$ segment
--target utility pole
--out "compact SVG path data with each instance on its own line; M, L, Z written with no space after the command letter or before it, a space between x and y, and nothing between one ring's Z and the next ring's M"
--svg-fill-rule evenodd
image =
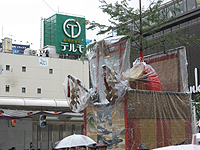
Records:
M141 4L141 0L139 0L139 4L140 16L140 61L143 61L143 53L142 50L143 52L142 41L142 33L143 35L142 30L142 11Z

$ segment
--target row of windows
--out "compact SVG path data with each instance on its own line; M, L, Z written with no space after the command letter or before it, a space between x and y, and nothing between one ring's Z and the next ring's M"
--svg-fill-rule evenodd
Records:
M179 25L175 26L174 26L161 31L155 33L155 34L148 36L147 37L148 40L158 37L158 36L166 34L174 31L178 28L179 28ZM184 22L180 24L180 28L183 28L196 23L200 22L200 17Z
M167 13L167 18L170 18L174 16L175 15L177 15L176 16L191 10L196 8L200 6L200 0L180 0L179 3L173 3L168 5L166 9L167 9L165 12L165 9L161 9L162 11ZM133 32L134 30L138 30L138 29L140 22L141 21L137 20L134 25L130 24L129 25L132 29L133 27ZM144 22L147 22L152 25L155 24L154 22L152 23L145 18L142 18L143 23ZM174 15L174 8L178 8L181 10L177 10L175 14ZM159 18L162 19L162 15L159 15ZM115 34L117 33L112 33Z
M163 12L166 12L167 18L171 18L172 16L176 15L176 16L189 11L198 7L200 7L200 0L180 0L179 3L171 3L166 5L168 5L166 9L162 8L163 9L159 9ZM132 28L133 31L138 31L140 26L140 20L138 20L134 22L134 24L131 23L127 25L131 28ZM143 20L142 21L144 26L145 22L150 25L156 24L154 23L156 22L152 22L145 17L141 19ZM117 36L117 30L113 30L112 32L113 36ZM163 16L162 13L158 13L161 15L159 15L159 19L161 20ZM174 12L174 8L178 8L181 10L177 10L175 14ZM183 23L182 25L184 25ZM168 30L170 30L169 28Z
M196 8L200 6L200 1L198 0L182 0L179 2L180 10L180 11L177 15L181 13L183 13L187 11L189 11ZM177 4L174 5L177 7L176 5L179 5Z
M5 92L10 92L10 87L11 86L7 85L5 87ZM37 94L41 94L42 90L41 88L37 88ZM26 93L26 87L22 87L22 93Z
M22 72L26 72L26 66L22 66ZM10 71L10 65L6 65L6 70L9 71ZM53 74L53 69L49 69L49 74Z

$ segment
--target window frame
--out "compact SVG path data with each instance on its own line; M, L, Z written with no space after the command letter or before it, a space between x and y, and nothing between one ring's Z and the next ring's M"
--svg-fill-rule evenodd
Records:
M5 92L10 92L10 87L11 86L7 85L5 87Z
M26 87L22 87L22 93L26 93Z
M22 66L22 72L26 72L26 66Z
M41 94L42 93L42 89L41 88L37 88L37 94Z
M197 4L196 0L186 0L187 11L193 10L193 9L197 8ZM192 4L193 4L193 5L192 6Z
M10 71L10 65L6 65L6 71Z
M49 74L53 74L53 69L49 69Z

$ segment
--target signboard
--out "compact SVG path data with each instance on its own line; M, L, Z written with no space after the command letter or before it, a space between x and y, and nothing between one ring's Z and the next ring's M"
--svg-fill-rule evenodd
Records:
M40 57L39 60L39 66L49 67L48 66L48 58L44 58Z
M199 69L195 68L195 86L190 86L190 93L196 93L200 92L200 85L198 85L198 70Z
M12 44L12 47L13 53L18 54L24 54L24 50L31 47L29 46L31 45L26 45L16 44ZM2 43L0 43L0 50L2 47Z
M25 49L30 48L30 45L24 45L16 44L12 44L12 47L13 53L22 54L23 54Z
M192 100L197 101L199 101L200 99L199 100L200 93L199 95L200 91L200 86L198 80L198 68L195 68L194 71L194 79L195 85L191 86L190 87L190 93L192 93Z
M65 15L60 14L56 14L51 17L45 20L44 21L44 46L49 45L57 46L56 47L56 51L57 53L61 53L74 54L81 55L86 46L85 30L85 26L80 22L85 20L85 18L78 17Z

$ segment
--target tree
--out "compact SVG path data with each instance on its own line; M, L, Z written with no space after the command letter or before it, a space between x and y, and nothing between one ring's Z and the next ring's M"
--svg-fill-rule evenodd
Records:
M100 9L106 14L110 15L110 20L109 18L110 25L103 25L94 21L86 21L86 25L88 25L88 29L92 29L99 28L100 30L97 35L101 34L105 34L111 32L116 31L118 35L128 35L132 41L131 52L140 52L140 57L142 61L143 56L142 52L149 49L153 49L156 47L165 50L166 45L163 43L167 41L167 43L174 47L181 45L188 46L190 42L194 42L196 44L200 44L200 39L195 35L180 34L180 28L178 28L173 32L169 34L162 34L159 38L152 40L147 40L147 36L155 34L157 31L161 30L163 26L168 22L173 22L176 18L176 14L180 12L178 0L173 0L169 3L174 3L173 7L169 7L167 4L163 4L163 0L151 1L149 5L145 10L144 5L142 8L141 0L139 0L140 4L139 9L135 9L129 6L128 2L125 0L123 0L119 3L118 1L113 4L111 3L107 3L106 0L99 0L101 3Z

